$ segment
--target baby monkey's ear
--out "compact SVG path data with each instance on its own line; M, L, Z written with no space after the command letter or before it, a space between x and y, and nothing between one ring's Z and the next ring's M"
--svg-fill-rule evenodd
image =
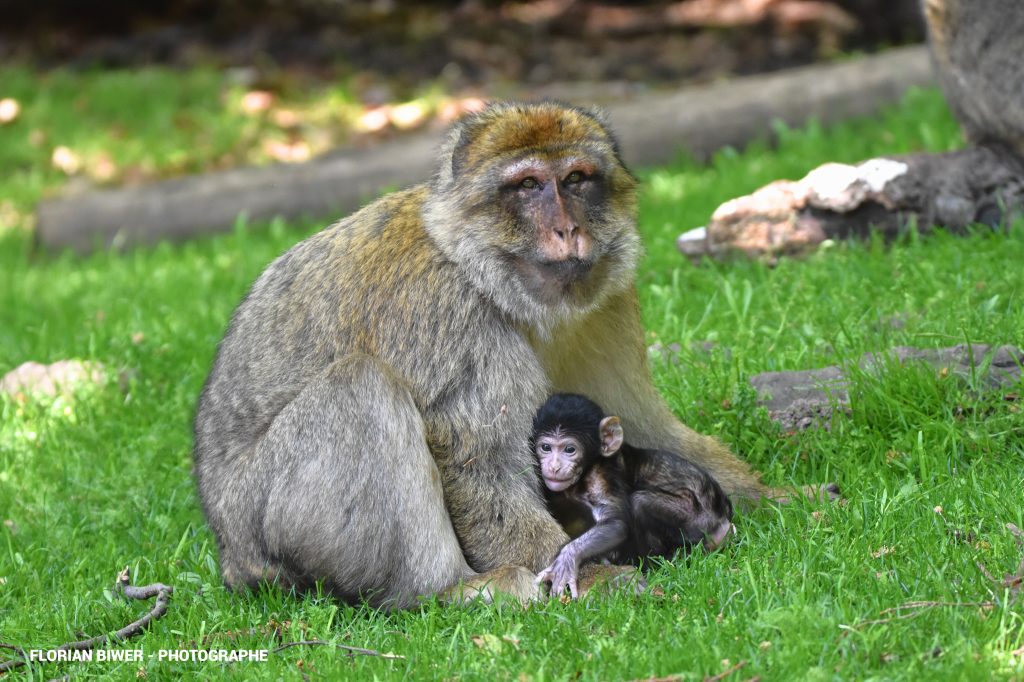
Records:
M616 455L623 444L624 434L618 416L609 416L602 419L599 425L599 431L601 443L601 454L606 457L610 457Z

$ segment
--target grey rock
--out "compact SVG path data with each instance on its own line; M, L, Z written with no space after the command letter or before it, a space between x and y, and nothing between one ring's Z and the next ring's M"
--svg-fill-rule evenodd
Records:
M818 369L781 372L767 372L750 377L750 382L759 395L759 403L768 409L770 418L788 430L799 430L816 427L829 429L833 414L837 409L845 410L849 404L848 381L843 368L838 365ZM980 381L980 388L993 389L1008 386L1020 380L1024 363L1024 350L1011 345L993 346L985 344L961 344L947 348L925 349L903 346L876 353L866 353L857 364L864 371L882 373L894 364L924 363L957 377L969 379L973 376Z

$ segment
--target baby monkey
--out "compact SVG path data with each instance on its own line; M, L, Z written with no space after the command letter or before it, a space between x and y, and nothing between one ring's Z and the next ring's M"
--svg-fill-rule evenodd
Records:
M580 565L588 559L603 558L615 563L637 563L642 557L657 556L671 558L677 550L701 544L708 552L720 547L732 531L732 504L716 480L704 469L674 453L635 447L625 442L622 426L617 416L606 416L595 402L576 394L555 394L539 410L534 421L533 445L540 464L540 470L553 515L574 538L563 547L551 565L540 573L537 580L550 584L552 595L560 595L568 587L573 598L578 596L577 576ZM590 526L582 535L572 531Z

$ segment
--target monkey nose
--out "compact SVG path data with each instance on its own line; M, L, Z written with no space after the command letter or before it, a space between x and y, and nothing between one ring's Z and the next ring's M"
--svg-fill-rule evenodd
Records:
M554 232L557 237L562 240L570 239L576 236L578 232L578 226L571 224L561 227L557 227L553 229Z
M719 548L732 536L736 534L735 526L730 521L723 521L714 531L705 538L705 549L710 552Z

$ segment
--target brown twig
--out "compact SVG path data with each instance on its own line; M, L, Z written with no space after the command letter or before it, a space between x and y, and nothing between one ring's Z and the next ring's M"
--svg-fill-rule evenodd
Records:
M998 578L994 575L980 562L975 562L978 568L986 578L996 586L1009 592L1009 602L1013 603L1019 598L1024 587L1024 557L1023 555L1014 574L1006 573L1002 578ZM1013 536L1018 546L1024 549L1024 531L1011 523L1006 523L1005 527Z
M343 650L350 656L364 655L367 656L375 656L387 659L405 659L405 656L389 653L382 653L374 650L344 645L322 640L305 640L285 643L271 650L271 653L278 653L286 649L297 646L328 646Z
M871 625L885 624L898 620L913 618L923 613L925 609L939 607L974 607L991 609L997 606L996 601L968 602L921 601L914 601L882 610L878 615L897 614L889 617L859 622L851 626L841 625L840 627L847 630L854 630ZM1024 558L1023 556L1015 574L1007 574L1002 578L998 578L994 575L980 562L976 562L977 567L986 578L998 587L1008 591L1010 595L1009 599L1011 603L1019 597L1024 587ZM1014 537L1020 547L1024 547L1024 532L1012 523L1004 525Z
M968 607L993 608L997 605L992 601L976 602L955 602L933 601L912 601L893 607L887 608L879 612L879 615L898 614L889 617L858 622L852 626L840 625L841 629L854 630L873 625L885 624L900 620L914 618L924 613L925 609L940 607Z
M845 630L855 630L872 625L885 624L899 620L914 618L920 615L924 611L913 611L890 617L870 620L858 622L853 625L840 625L839 627Z
M138 619L112 633L66 643L48 651L75 651L90 650L110 642L119 642L139 635L150 622L163 616L166 612L173 587L159 583L136 587L130 584L129 568L125 567L117 576L113 591L133 600L146 600L155 596L156 600L151 610ZM28 657L24 649L13 645L0 643L0 647L18 651L19 658L14 658L0 663L0 672L6 672L27 664Z
M728 676L736 672L745 666L749 662L746 660L742 660L737 663L726 670L713 676L704 677L704 682L719 682Z
M880 612L881 615L912 609L922 609L947 606L950 607L972 607L991 608L996 605L992 602L988 601L982 602L955 602L933 601L911 601L898 606L885 609Z

